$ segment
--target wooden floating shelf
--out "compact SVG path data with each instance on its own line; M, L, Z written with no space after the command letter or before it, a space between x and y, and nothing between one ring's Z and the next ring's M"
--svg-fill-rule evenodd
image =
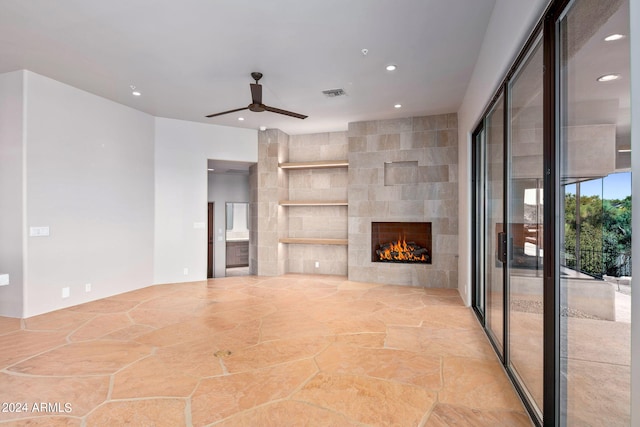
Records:
M316 201L302 200L298 201L290 200L282 200L278 203L282 206L347 206L348 204L347 200L324 201Z
M345 246L349 244L347 239L334 239L312 238L282 238L278 240L280 243L295 244L303 244L326 245L341 245Z
M333 161L321 161L299 162L295 162L279 163L279 167L283 169L302 169L325 168L331 168L348 167L348 160L337 160Z

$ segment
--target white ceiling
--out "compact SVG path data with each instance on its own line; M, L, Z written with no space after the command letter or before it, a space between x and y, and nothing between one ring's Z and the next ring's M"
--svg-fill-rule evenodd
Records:
M1 0L0 5L0 73L22 69L27 69L157 116L246 128L279 128L290 134L345 130L348 122L451 112L457 111L466 90L495 0L108 0ZM251 71L263 72L263 102L267 105L308 115L306 121L267 112L255 113L246 111L209 119L204 115L247 106L251 101L249 85ZM345 97L327 98L320 91L341 87L349 94ZM132 97L130 85L136 85L142 97ZM384 66L397 63L398 71L388 73ZM236 119L241 115L247 119L242 123ZM396 103L402 104L402 109L393 109ZM369 49L365 57L361 52L362 48Z

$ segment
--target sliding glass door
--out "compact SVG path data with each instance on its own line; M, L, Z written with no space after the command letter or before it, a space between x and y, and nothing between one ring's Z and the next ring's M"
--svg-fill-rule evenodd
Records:
M509 357L508 366L541 420L543 401L543 209L544 202L543 185L543 58L542 39L538 38L508 84L507 110L508 114L507 138L508 156L508 181L507 202L509 223L508 232L508 249L509 319L508 326Z
M631 202L630 143L629 5L627 0L605 1L598 2L577 0L570 4L558 21L558 54L559 179L560 209L559 228L563 231L559 237L560 331L561 421L567 425L629 426L630 422L630 301Z
M536 425L555 426L626 426L630 424L631 228L631 160L629 8L629 0L554 0L502 82L472 138L473 189L474 308L514 385Z
M484 277L486 300L486 309L485 322L486 328L501 356L504 352L504 291L505 287L504 264L506 260L505 252L504 203L504 177L505 173L504 152L504 115L503 96L501 95L495 106L487 116L485 127L486 137L484 147L484 176L480 178L484 183L484 240Z

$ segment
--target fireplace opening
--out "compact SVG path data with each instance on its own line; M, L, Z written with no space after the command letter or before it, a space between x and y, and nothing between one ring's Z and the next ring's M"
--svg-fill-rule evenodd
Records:
M432 254L432 235L430 222L372 222L371 227L371 262L409 263L431 264Z

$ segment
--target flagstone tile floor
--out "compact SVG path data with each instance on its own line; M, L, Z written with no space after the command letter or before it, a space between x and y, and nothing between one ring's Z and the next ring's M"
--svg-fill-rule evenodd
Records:
M242 276L188 283L153 286L23 320L0 318L0 411L0 426L404 426L532 426L530 421L472 311L464 306L456 290L418 288L351 282L339 276L286 275L277 277Z

